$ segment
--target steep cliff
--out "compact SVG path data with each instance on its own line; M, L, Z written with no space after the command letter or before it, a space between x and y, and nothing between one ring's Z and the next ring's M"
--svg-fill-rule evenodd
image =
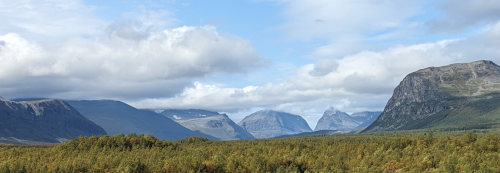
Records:
M497 125L500 120L500 115L497 114L500 102L496 102L500 99L500 67L493 62L484 60L467 63L461 63L440 67L432 67L416 71L406 76L394 91L393 95L387 104L383 112L375 122L364 130L364 132L370 132L392 130L430 128L462 129L479 128L488 128Z

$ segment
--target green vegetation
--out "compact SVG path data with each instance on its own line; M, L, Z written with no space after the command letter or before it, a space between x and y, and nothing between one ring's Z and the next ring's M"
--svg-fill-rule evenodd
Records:
M389 136L362 135L342 136L324 136L258 140L228 141L212 141L202 138L189 138L175 142L161 141L154 137L146 135L126 135L91 137L81 137L62 144L50 146L16 146L8 145L0 146L0 172L500 172L500 137L492 134L478 134L470 133L460 136L436 134L428 130L427 132L418 134Z
M392 118L388 118L384 121L374 122L372 126L379 126L388 127L397 124L406 124L397 130L403 130L426 129L431 128L435 130L444 131L470 130L477 129L500 129L500 93L490 93L481 96L461 97L450 97L445 101L429 101L422 103L409 103L405 105L397 107L393 112L408 112L403 109L409 109L414 110L412 114L402 114ZM428 114L418 113L418 110L428 110L437 109L440 108L444 108L443 110L433 114Z

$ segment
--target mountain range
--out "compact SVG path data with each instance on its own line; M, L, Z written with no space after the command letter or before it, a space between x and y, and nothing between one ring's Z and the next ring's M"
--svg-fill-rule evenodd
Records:
M330 135L359 132L368 133L384 131L423 129L452 130L500 128L500 66L490 61L485 60L468 63L460 63L439 67L431 67L419 70L407 75L394 90L393 94L382 112L359 112L350 114L331 108L326 110L313 131L301 116L279 111L267 110L258 111L247 116L237 124L230 119L227 115L211 111L196 109L167 109L160 112L137 109L120 101L106 100L69 100L65 101L54 99L20 99L8 100L0 97L0 142L15 143L35 142L48 143L55 143L81 136L101 135L108 134L113 135L122 133L151 134L161 139L172 140L177 140L192 136L197 136L215 140L230 140L317 135Z
M195 109L168 109L161 112L161 114L173 120L187 128L196 131L209 135L210 135L222 140L254 139L254 137L244 129L232 121L226 114L222 114L215 112L205 110Z
M120 101L106 100L81 100L79 101L68 101L68 103L81 113L81 114L105 129L108 134L113 135L122 133L127 134L133 133L140 134L150 134L165 140L179 140L191 136L205 137L211 139L217 139L217 138L198 132L193 131L185 127L162 115L149 110L143 110L137 109Z

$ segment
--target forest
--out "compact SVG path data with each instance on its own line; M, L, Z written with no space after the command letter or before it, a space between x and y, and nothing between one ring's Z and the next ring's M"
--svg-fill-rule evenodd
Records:
M500 137L494 134L468 133L461 135L436 135L431 131L416 134L388 136L384 135L357 135L323 136L255 140L221 141L213 141L203 138L192 137L173 142L160 140L151 135L128 135L81 137L56 145L21 146L5 145L0 146L0 173L11 172L500 172Z

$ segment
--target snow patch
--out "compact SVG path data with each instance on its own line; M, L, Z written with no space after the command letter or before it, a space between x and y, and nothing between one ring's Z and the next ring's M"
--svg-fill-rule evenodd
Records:
M157 109L153 111L156 113L160 113L159 114L163 112L165 110L161 109Z
M183 119L182 118L176 115L173 115L173 118L177 120Z
M40 106L38 106L33 103L27 103L23 105L27 108L31 108L31 109L36 116L38 116L42 115L42 114L44 110L44 108Z
M55 139L60 143L62 143L69 140L70 139L62 138L59 137Z

